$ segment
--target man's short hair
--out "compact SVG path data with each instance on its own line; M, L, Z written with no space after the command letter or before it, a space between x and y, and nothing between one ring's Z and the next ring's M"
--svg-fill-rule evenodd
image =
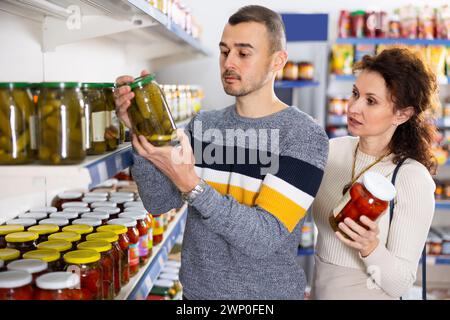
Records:
M282 50L285 50L286 46L285 26L280 15L277 13L265 7L256 5L249 5L241 8L229 18L228 23L233 26L240 23L249 22L254 22L261 23L265 25L268 32L269 39L270 45L271 53Z

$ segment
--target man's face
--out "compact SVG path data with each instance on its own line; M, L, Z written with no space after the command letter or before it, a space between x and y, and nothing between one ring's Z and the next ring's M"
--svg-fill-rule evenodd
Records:
M272 79L274 74L271 70L272 53L266 28L263 24L254 22L244 22L233 26L229 24L225 26L220 44L219 43L221 54L220 59L221 77L224 89L227 94L238 97L246 95L259 89Z

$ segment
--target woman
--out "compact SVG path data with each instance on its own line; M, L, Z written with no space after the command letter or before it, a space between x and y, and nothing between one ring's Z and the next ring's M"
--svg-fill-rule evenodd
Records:
M434 195L435 185L431 177L436 167L431 149L436 128L426 120L425 113L435 106L437 94L436 78L418 56L404 47L385 50L375 57L366 56L354 67L358 74L348 106L348 130L353 137L349 136L330 140L329 157L323 180L313 206L313 215L318 228L318 240L316 249L314 277L312 287L312 297L316 299L398 299L410 289L415 281L418 265L434 213ZM390 179L398 163L404 159L404 163L400 166L395 184L397 192L393 219L390 225L388 209L376 222L361 216L360 223L365 229L349 218L339 225L339 231L334 232L329 223L330 214L338 204L348 186L362 179L363 174L369 171L378 172Z

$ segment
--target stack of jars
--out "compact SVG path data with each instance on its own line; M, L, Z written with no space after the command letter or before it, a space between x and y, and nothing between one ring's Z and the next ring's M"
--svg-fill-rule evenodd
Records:
M189 118L195 115L201 110L202 106L203 92L200 86L190 85L163 85L161 86L173 117L175 121L181 121Z

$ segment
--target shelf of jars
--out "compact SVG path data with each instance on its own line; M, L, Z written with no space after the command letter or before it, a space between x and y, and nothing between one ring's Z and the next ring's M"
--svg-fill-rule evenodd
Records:
M415 45L439 45L450 46L450 40L442 39L419 39L397 38L360 38L350 37L348 38L337 38L335 42L339 44L351 44L355 45L362 44L370 44L374 45L385 44L392 44Z
M6 0L0 2L0 10L31 19L42 23L42 52L54 51L58 46L101 37L107 37L118 41L128 48L133 55L137 55L148 60L153 60L176 56L178 60L210 55L208 51L199 41L200 27L190 18L188 22L186 11L176 10L184 14L183 25L173 17L169 17L168 12L164 13L144 0L119 0L111 1L89 0L30 0L24 1ZM185 52L185 56L180 55Z
M315 87L319 86L319 82L315 81L305 80L300 80L298 81L276 81L274 87L280 89L288 89L304 87Z
M450 256L440 255L442 256L427 255L427 265L450 265Z
M450 210L450 200L436 200L436 202L435 206L436 210Z
M176 215L174 219L169 225L166 231L165 230L163 241L159 244L153 247L153 253L147 264L140 268L139 272L135 276L131 278L129 283L122 288L115 300L145 300L152 288L154 282L158 277L166 261L168 260L169 254L179 235L183 233L187 215L187 205L184 205Z

